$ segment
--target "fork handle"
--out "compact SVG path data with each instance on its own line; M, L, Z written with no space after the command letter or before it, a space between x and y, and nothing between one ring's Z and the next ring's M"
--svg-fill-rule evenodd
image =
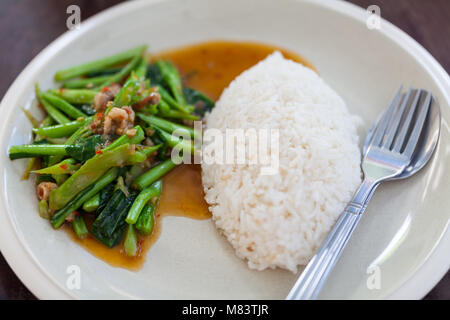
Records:
M352 199L339 217L336 223L323 244L308 264L291 290L286 299L291 300L303 300L316 299L347 243L367 206L368 203L379 183L364 180Z

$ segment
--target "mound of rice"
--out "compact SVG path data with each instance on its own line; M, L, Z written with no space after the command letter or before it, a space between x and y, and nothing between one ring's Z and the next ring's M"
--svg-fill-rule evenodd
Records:
M206 198L215 223L235 249L238 256L248 260L249 267L258 270L279 267L296 272L297 266L307 264L352 196L361 181L360 154L356 130L360 120L349 113L343 100L313 71L282 56L278 51L241 74L224 91L212 112L206 118L206 129L216 128L223 132L227 129L271 128L279 130L279 169L276 175L260 175L260 165L236 164L202 164L202 179Z

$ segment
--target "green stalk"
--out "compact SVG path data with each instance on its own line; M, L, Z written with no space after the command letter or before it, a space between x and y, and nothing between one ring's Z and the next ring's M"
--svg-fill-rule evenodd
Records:
M130 157L127 162L127 165L133 165L141 163L147 160L147 156L143 153L138 151L136 153L131 156Z
M80 193L72 200L65 206L59 210L52 216L51 223L54 228L59 228L64 222L66 217L71 213L75 211L80 208L83 204L85 202L99 192L109 184L117 178L119 172L119 168L111 168L99 179L92 185L89 186Z
M182 134L189 135L194 138L194 129L178 124L174 123L158 117L146 115L142 113L137 113L136 115L141 119L148 124L159 128L171 134L176 130L180 135Z
M118 83L122 81L122 79L132 72L132 70L136 68L139 64L141 60L141 56L137 55L119 72L115 74L99 86L100 88L108 86L114 83Z
M22 177L22 180L28 180L31 172L35 166L36 158L30 158L28 161L25 171ZM35 118L33 116L28 110L25 110L22 106L21 108L22 110L31 123L33 127L33 128L37 128L41 125L39 121ZM36 135L35 140L36 141L40 140L42 138L38 135ZM52 120L51 119L50 117L45 118ZM43 122L45 122L45 119L44 120Z
M40 126L40 128L43 128L48 127L54 125L54 122L52 117L48 116L46 117L45 117ZM41 135L36 132L34 127L32 130L35 135L35 141L40 141L47 137ZM67 124L62 124L62 126L65 125Z
M190 140L185 140L180 137L177 137L170 134L158 128L156 128L158 134L162 136L162 137L172 149L176 147L180 150L186 151L190 153L190 154L194 154L195 150L194 146Z
M121 66L116 66L102 70L94 72L91 72L83 76L89 77L87 78L92 78L101 76L105 76L109 77L114 74L120 71L123 67ZM131 56L130 59L132 58Z
M169 92L168 92L163 88L160 85L158 88L158 92L161 96L161 99L167 103L170 107L178 110L184 113L188 114L192 113L193 110L194 109L188 106L179 104L175 99L173 99Z
M93 116L85 119L81 120L72 121L64 124L58 124L58 125L42 127L33 129L33 132L38 135L45 137L54 138L59 138L68 136L72 134L85 125L89 124L93 120Z
M84 220L82 216L81 215L77 215L73 221L72 223L73 229L78 237L78 238L83 239L88 236L89 232L86 225Z
M189 114L175 110L161 110L160 115L167 118L179 119L194 120L194 121L199 120L199 117L195 115Z
M100 193L98 193L95 195L83 204L83 210L87 212L93 212L98 209L98 208L100 204Z
M131 155L127 162L127 165L135 165L143 162L146 160L156 151L163 145L160 144L155 146L150 147L146 147L136 151L135 154Z
M34 171L32 171L33 173L42 174L50 174L54 175L65 174L72 174L76 172L80 167L82 165L76 163L75 159L70 158L63 161L52 166L42 169Z
M136 67L134 71L134 75L139 79L141 80L145 79L146 74L147 70L147 62L145 58L142 58L140 62Z
M40 216L41 217L45 219L49 219L50 217L49 209L48 206L48 202L45 200L41 200L39 203L38 207L38 211Z
M145 46L140 46L108 57L107 57L65 69L56 72L55 77L55 81L62 81L79 76L85 75L90 73L95 72L101 71L110 67L126 61L131 59L137 55L141 55L145 51L147 47Z
M69 103L63 99L53 94L49 93L45 93L41 96L58 109L74 119L82 118L86 118L88 116L87 115Z
M110 75L104 75L106 76L101 76L90 78L85 78L74 80L69 81L64 83L63 86L64 88L73 89L89 89L100 85L106 81L112 76Z
M135 229L133 225L128 225L127 228L125 236L124 245L125 252L127 256L134 257L137 255L138 251L138 240L137 235Z
M133 185L135 189L142 190L149 186L156 181L166 174L168 172L173 169L176 165L171 159L169 159L165 161L152 168L145 173L143 174L134 181Z
M186 104L182 88L182 82L178 72L176 68L169 61L157 60L155 63L159 69L163 79L166 83L170 89L175 99L180 105L185 106Z
M62 208L79 193L97 180L108 170L112 167L120 166L126 163L129 157L133 154L132 149L129 144L125 144L114 149L103 152L86 161L78 171L77 171L59 187L50 193L49 203L52 210L58 210Z
M137 230L143 234L146 235L150 235L153 230L154 224L154 219L155 205L151 204L146 204L141 213L136 224L135 225Z
M70 103L79 104L92 104L96 95L99 92L95 90L85 89L67 89L64 88L60 89L52 89L48 91L48 92L57 96L65 100Z
M145 188L140 192L129 211L125 221L129 224L135 224L137 221L142 210L147 203L154 197L158 197L161 195L162 187L162 181L156 181L150 186Z
M35 84L35 89L37 98L48 114L48 115L54 119L57 123L62 124L70 122L70 119L69 119L50 103L47 100L43 99L43 93L40 89L38 83Z
M28 145L22 145L14 146L10 147L9 152L9 156L11 160L23 158L28 158L45 156L50 155L67 155L66 147L69 145L63 145L41 144L30 144Z

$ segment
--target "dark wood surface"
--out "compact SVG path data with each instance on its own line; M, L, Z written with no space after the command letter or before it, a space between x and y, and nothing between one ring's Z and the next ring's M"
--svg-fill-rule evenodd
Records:
M121 2L120 0L1 0L0 5L0 68L2 75L0 79L0 97L2 97L10 85L23 68L29 63L32 58L57 37L66 31L66 8L72 4L80 5L82 20L104 9ZM376 4L381 8L381 16L405 31L425 47L442 65L450 73L450 0L349 0L366 9L369 5ZM34 295L24 286L7 264L0 253L0 299L35 299ZM448 273L424 299L441 299L450 300L450 273Z

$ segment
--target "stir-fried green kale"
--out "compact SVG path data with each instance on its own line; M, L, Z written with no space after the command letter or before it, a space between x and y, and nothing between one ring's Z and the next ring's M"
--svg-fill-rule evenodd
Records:
M182 153L192 154L195 150L192 140L195 134L194 129L189 125L214 107L214 102L202 93L192 88L186 88L174 63L159 59L150 64L145 57L147 46L140 46L110 56L57 71L54 78L61 86L44 91L36 83L35 90L37 101L46 113L45 119L40 122L24 109L25 114L32 124L33 140L30 144L11 146L9 150L10 160L30 158L24 177L35 174L39 198L39 214L49 220L53 228L59 228L64 224L71 224L76 235L81 239L92 236L110 248L122 243L125 253L131 257L139 254L139 239L152 233L155 223L155 214L163 188L162 177L177 166L170 156L174 147ZM86 223L88 215L93 223Z

